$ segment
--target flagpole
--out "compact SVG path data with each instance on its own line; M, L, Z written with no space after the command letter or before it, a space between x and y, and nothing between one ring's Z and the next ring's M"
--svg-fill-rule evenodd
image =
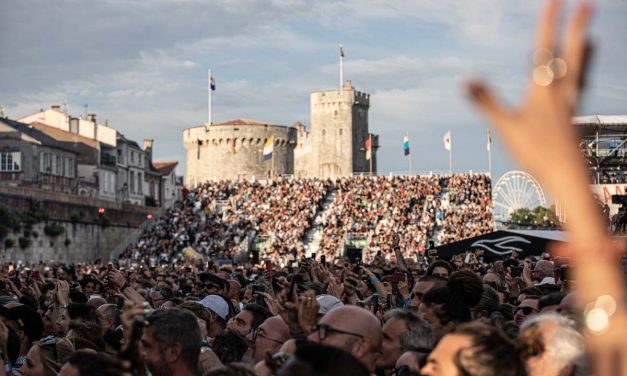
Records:
M409 173L410 177L413 173L412 162L412 155L410 150L409 153L407 154L408 160ZM406 131L405 135L409 141L409 139L408 134ZM409 150L411 149L407 149Z
M490 130L488 127L488 152L489 172L488 170L490 178L492 178L492 167L491 148L491 137Z
M452 144L451 142L451 146L449 150L449 174L452 175Z
M342 44L340 44L340 79L339 77L340 82L339 91L340 95L342 94L343 80L343 59Z
M212 98L211 77L211 69L209 69L208 72L208 125L212 125Z
M370 133L369 136L370 153L369 164L369 170L370 176L372 176L373 170L373 166L372 162L373 160L373 156L372 149L373 151L372 138Z

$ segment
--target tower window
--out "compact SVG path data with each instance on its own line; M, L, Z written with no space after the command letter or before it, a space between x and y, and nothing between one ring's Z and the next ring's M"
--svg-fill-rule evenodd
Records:
M322 136L325 136L326 132L327 131L323 129L322 132Z
M340 128L339 131L339 132L340 137L343 133L343 129Z

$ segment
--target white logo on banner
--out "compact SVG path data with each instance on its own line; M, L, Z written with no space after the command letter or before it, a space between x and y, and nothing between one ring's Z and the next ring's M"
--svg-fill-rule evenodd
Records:
M502 255L509 254L513 251L522 252L522 248L521 248L509 243L514 243L521 242L526 244L530 244L532 242L520 236L507 236L502 238L494 239L485 239L474 242L471 247L481 248L497 255Z

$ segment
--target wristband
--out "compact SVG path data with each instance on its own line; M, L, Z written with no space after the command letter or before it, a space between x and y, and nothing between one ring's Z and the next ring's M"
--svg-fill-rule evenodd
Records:
M376 283L380 282L380 280L376 277L371 277L370 279L371 283L375 284Z
M120 290L121 291L123 292L125 289L130 287L130 285L126 282L125 282Z

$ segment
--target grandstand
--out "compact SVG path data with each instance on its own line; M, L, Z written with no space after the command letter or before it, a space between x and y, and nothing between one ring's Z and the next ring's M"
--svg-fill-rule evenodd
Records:
M197 257L211 256L220 259L270 258L280 264L316 252L318 256L324 254L329 259L343 254L347 247L363 248L365 261L380 251L383 255L391 255L394 236L399 235L401 250L408 256L424 250L432 243L437 245L491 232L493 227L490 178L484 174L455 174L451 176L372 176L331 179L311 179L283 178L270 181L233 181L207 182L190 191L185 191L183 200L176 203L154 227L145 231L138 243L128 247L120 258L124 262L148 258L152 264L179 260L183 249L191 249Z
M627 115L617 116L594 115L590 116L574 117L573 122L580 132L580 148L587 161L592 183L592 190L597 195L600 202L609 207L612 215L618 213L619 205L612 204L612 195L624 195L627 182Z

